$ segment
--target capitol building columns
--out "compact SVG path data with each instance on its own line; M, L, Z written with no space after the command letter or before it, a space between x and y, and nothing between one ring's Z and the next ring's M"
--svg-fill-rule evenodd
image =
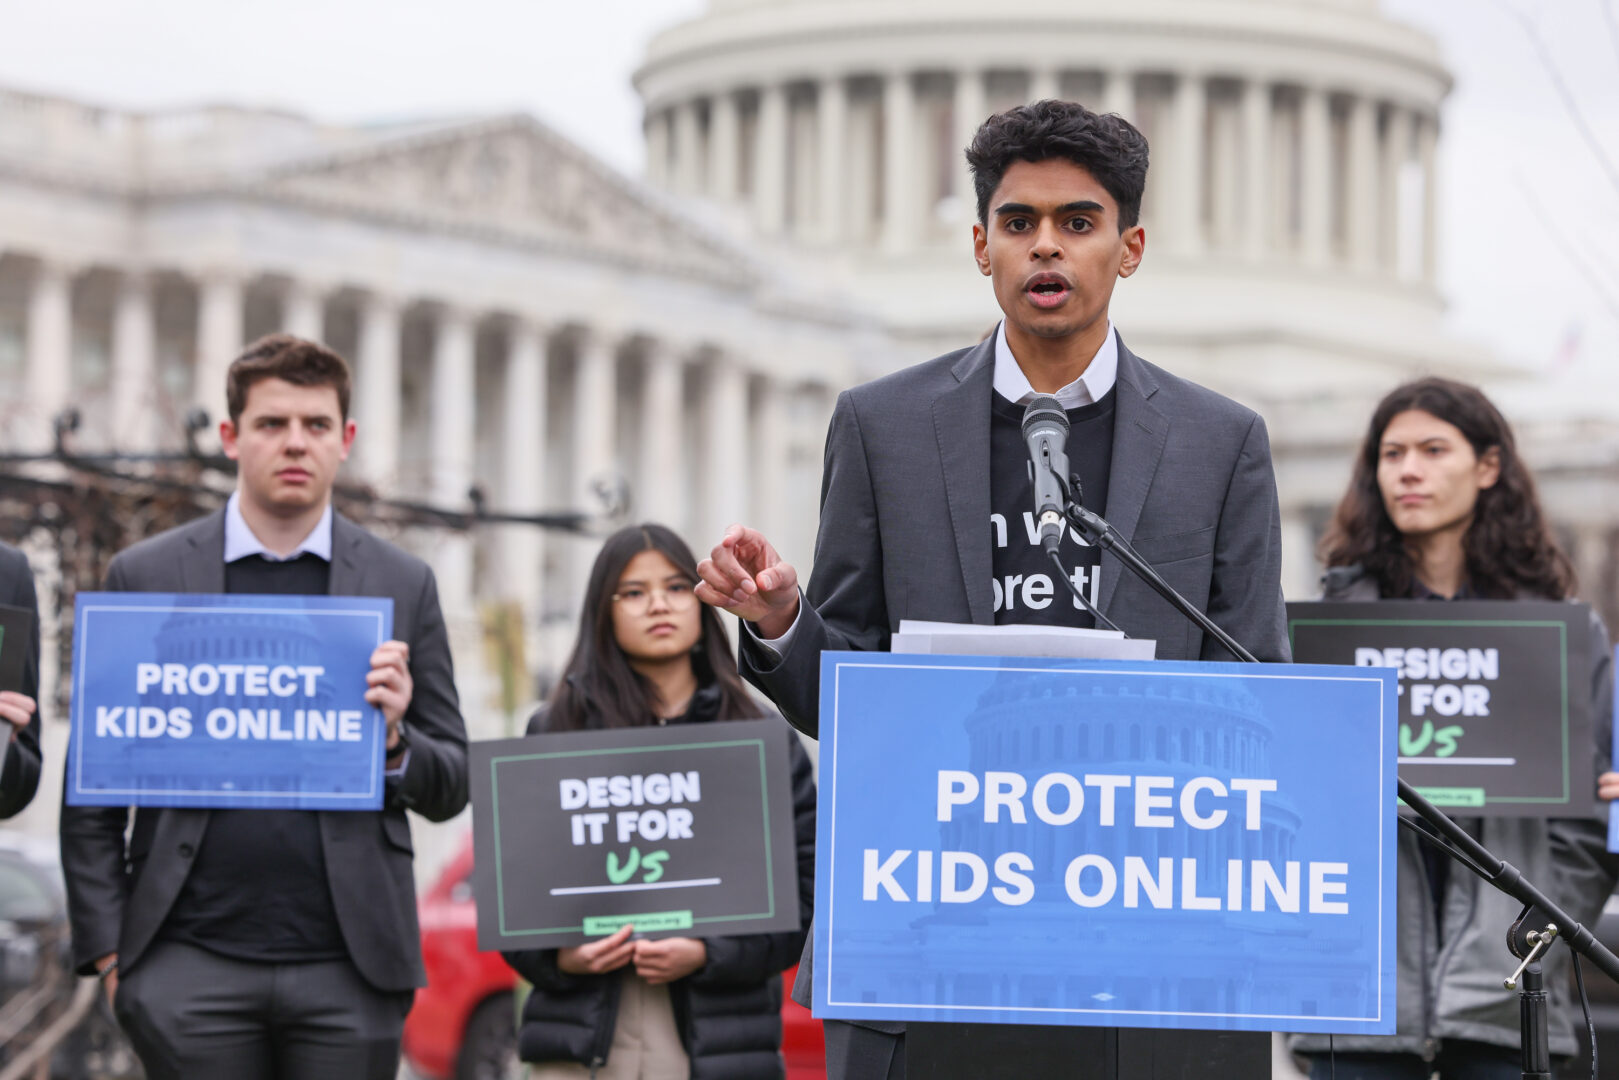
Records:
M27 394L33 408L27 423L26 441L30 449L41 452L50 450L54 435L53 420L69 401L72 360L72 297L73 267L49 256L38 259L28 296L25 358Z
M325 313L326 295L321 287L306 281L294 278L287 283L282 293L282 313L281 324L286 333L308 340L322 342L326 340L325 327Z
M1318 267L1325 265L1329 257L1332 214L1330 104L1327 92L1319 86L1305 86L1298 89L1300 198L1299 215L1299 249L1305 264Z
M1421 177L1421 209L1422 231L1420 272L1422 281L1431 286L1437 284L1438 268L1437 204L1438 200L1437 157L1438 122L1435 116L1423 116L1417 122L1417 156Z
M644 346L639 418L641 449L638 482L635 486L636 517L667 524L679 530L683 525L683 484L685 393L685 364L675 346L665 341L651 340Z
M393 493L399 478L399 444L401 424L400 378L401 366L401 306L393 296L373 291L360 299L354 383L351 399L351 413L358 423L354 455L358 472L379 491Z
M1378 106L1376 101L1364 95L1356 95L1349 100L1347 126L1347 167L1342 173L1345 188L1344 209L1347 259L1355 271L1365 274L1376 270L1379 208L1379 189Z
M703 422L700 440L702 459L698 474L705 480L698 501L700 509L694 534L700 550L712 545L730 523L747 522L751 515L753 453L748 438L748 377L737 356L724 349L709 349L704 368Z
M203 272L132 263L121 268L89 258L6 251L1 273L20 299L14 315L0 310L0 336L16 326L20 360L9 393L19 402L17 447L49 452L54 418L72 406L88 418L72 440L81 448L142 454L181 449L187 410L202 405L211 417L204 448L225 411L224 373L249 336L278 331L325 341L354 364L350 411L359 433L343 479L387 497L468 513L475 484L496 513L572 512L584 514L594 535L550 539L534 525L503 525L410 538L429 547L446 611L465 621L476 614L472 598L494 593L519 600L532 629L542 610L569 610L620 493L628 493L628 519L665 522L703 551L731 521L803 524L789 493L815 490L803 462L817 466L831 401L827 386L804 379L811 367L785 352L755 359L758 343L742 325L717 334L679 325L609 326L569 305L523 309L421 292L396 283L374 286L328 268L318 277L294 275L274 266L215 266ZM101 282L103 312L84 300L90 281ZM100 357L105 369L74 359L76 349Z
M885 72L882 83L880 130L882 141L881 171L883 180L881 205L882 225L881 247L888 253L904 253L916 244L916 210L921 200L913 174L926 171L916 169L915 144L917 140L915 88L912 72L906 70Z
M841 243L846 233L847 215L847 151L849 102L847 81L840 73L822 77L818 85L816 105L818 220L819 230L817 238L821 244L831 248Z
M546 430L549 405L548 332L543 325L531 318L513 317L505 321L506 350L501 400L498 508L515 513L534 512L545 505L544 475ZM499 573L503 592L517 601L531 622L537 622L541 598L541 570L545 560L543 532L530 525L504 525L499 527Z
M762 85L758 90L752 171L752 195L758 229L763 235L774 236L782 233L785 227L788 201L788 91L784 84L778 82Z
M936 253L976 220L976 201L962 152L992 108L1079 90L1093 107L1129 118L1148 134L1153 160L1144 212L1156 249L1185 264L1230 258L1268 265L1288 276L1293 268L1435 285L1437 132L1433 108L1342 81L1220 66L1031 66L1019 72L981 63L966 68L940 61L791 77L776 71L754 82L708 83L649 102L647 178L676 192L742 210L758 234L800 245L807 251L868 251L894 260Z
M155 448L154 411L156 400L153 383L156 376L156 331L153 275L132 267L121 274L118 282L113 319L111 361L112 436L114 443L137 453Z
M1273 136L1273 88L1267 81L1251 79L1241 83L1238 96L1240 113L1239 133L1242 161L1241 178L1244 192L1241 217L1237 231L1241 248L1251 261L1258 262L1268 258L1271 246L1272 196L1273 189L1270 148Z
M736 198L739 190L741 142L741 109L737 94L727 91L714 93L709 103L709 158L707 171L709 194L719 203L728 204Z
M239 270L221 267L213 267L204 271L198 283L197 361L193 386L193 403L207 411L210 420L214 425L227 416L225 393L226 374L230 364L245 343L244 280Z
M430 380L430 441L429 488L434 505L454 509L467 507L474 476L475 375L476 322L472 314L452 305L440 305L434 330ZM459 599L461 608L470 603L473 592L473 551L470 536L448 533L443 539L434 563L446 607Z
M1207 173L1205 166L1205 139L1208 103L1206 85L1201 75L1189 71L1176 80L1170 112L1173 128L1170 140L1171 168L1167 177L1168 213L1168 232L1172 249L1182 256L1195 256L1201 253L1203 242L1203 180Z
M987 113L984 72L967 68L956 73L953 87L952 122L953 141L958 152L958 158L955 164L956 194L960 204L958 211L959 222L969 228L977 219L976 195L971 172L965 160L965 152Z

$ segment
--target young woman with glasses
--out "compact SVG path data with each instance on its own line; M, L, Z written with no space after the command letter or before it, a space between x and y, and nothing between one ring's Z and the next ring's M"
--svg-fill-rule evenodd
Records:
M1466 384L1430 377L1398 387L1374 411L1349 486L1322 541L1326 601L1420 599L1441 603L1473 600L1566 600L1575 594L1574 573L1542 514L1531 475L1518 455L1511 427L1481 391ZM1313 1079L1370 1080L1517 1080L1521 1073L1519 995L1502 984L1514 965L1503 938L1522 907L1402 828L1397 857L1397 1034L1388 1037L1336 1036L1332 1061L1327 1036L1297 1037L1293 1046L1310 1056ZM1606 828L1598 819L1458 818L1489 850L1514 865L1581 923L1593 926L1614 883L1616 859L1606 851ZM1569 993L1568 949L1556 944L1545 962L1553 1054L1575 1054L1579 1009ZM1597 760L1605 766L1612 725L1612 672L1607 630L1592 616L1590 698ZM1590 788L1596 776L1594 768L1579 781Z
M573 948L506 953L507 961L534 985L519 1024L519 1052L536 1080L595 1077L599 1080L696 1080L783 1077L780 973L798 960L806 931L732 937L635 939L629 925L611 936ZM767 715L742 684L728 638L714 610L695 601L696 562L686 543L663 525L645 524L622 529L607 540L592 566L574 650L557 691L528 724L529 733L736 720ZM802 919L808 928L812 911L815 790L810 762L797 738L789 733Z

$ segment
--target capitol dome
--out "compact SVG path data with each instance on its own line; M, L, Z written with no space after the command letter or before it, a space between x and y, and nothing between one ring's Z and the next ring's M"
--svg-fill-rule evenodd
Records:
M1374 0L1145 0L1127 5L1076 0L1022 18L984 0L711 0L705 12L654 37L634 80L645 104L648 180L735 223L762 249L818 269L881 319L896 343L884 366L894 368L977 341L1000 316L990 288L972 263L970 231L976 211L962 151L987 115L1022 102L1060 96L1127 117L1147 135L1153 155L1142 213L1149 241L1142 270L1115 290L1111 315L1134 352L1258 408L1270 424L1293 560L1287 586L1295 594L1313 585L1312 540L1347 478L1347 465L1373 401L1397 381L1426 371L1485 381L1510 369L1442 332L1435 221L1439 110L1452 82L1429 35L1385 17Z
M1127 117L1148 135L1153 156L1143 214L1150 242L1143 274L1115 294L1133 336L1212 345L1287 336L1317 347L1417 351L1437 335L1433 214L1437 113L1451 82L1429 37L1380 16L1372 0L1163 0L1134 4L1070 3L1023 20L980 0L712 0L708 13L656 36L634 80L646 103L649 177L675 193L746 208L758 233L822 257L849 277L855 295L884 314L896 331L932 349L969 342L998 316L991 293L971 267L969 237L975 209L961 151L985 116L1024 101L1060 96Z

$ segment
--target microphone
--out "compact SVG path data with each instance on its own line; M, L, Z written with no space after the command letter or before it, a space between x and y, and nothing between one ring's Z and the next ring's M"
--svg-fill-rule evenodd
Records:
M1065 516L1068 466L1066 451L1069 423L1066 412L1053 396L1039 394L1027 404L1022 424L1022 432L1029 450L1034 491L1035 516L1038 524L1041 545L1047 554L1056 554L1066 525Z

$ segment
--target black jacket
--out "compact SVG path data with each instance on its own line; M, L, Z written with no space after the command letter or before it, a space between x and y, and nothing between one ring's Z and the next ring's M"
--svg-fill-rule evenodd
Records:
M691 1080L771 1080L785 1075L780 1053L782 992L779 973L797 961L811 920L814 894L815 786L810 762L799 740L789 732L802 928L792 932L704 938L708 957L705 966L668 986L681 1041L690 1059ZM600 975L571 975L557 967L557 949L504 953L509 964L534 985L522 1012L518 1051L525 1062L566 1061L605 1065L617 1020L621 971ZM699 691L687 713L673 723L709 722L717 718L720 692L712 685ZM527 730L534 735L547 729L544 709L533 716Z
M21 551L0 543L0 603L33 611L33 629L24 666L23 683L16 690L36 700L36 710L28 725L17 732L0 767L0 819L11 817L28 805L36 791L41 770L39 690L39 666L40 652L38 611L34 580L28 561ZM0 727L10 727L0 721Z
M425 984L417 920L412 845L407 808L432 821L447 820L462 810L468 799L466 737L434 575L427 564L335 514L330 582L331 595L392 597L394 604L393 637L409 644L413 695L403 723L411 747L403 776L389 779L381 811L307 811L318 816L333 904L349 955L364 980L381 991L405 991ZM123 972L135 966L161 927L184 884L212 811L192 808L141 808L130 826L128 809L63 806L60 827L61 856L69 904L75 962L80 974L89 974L97 957L117 951ZM121 551L109 567L105 587L110 591L224 593L224 513L219 511Z

